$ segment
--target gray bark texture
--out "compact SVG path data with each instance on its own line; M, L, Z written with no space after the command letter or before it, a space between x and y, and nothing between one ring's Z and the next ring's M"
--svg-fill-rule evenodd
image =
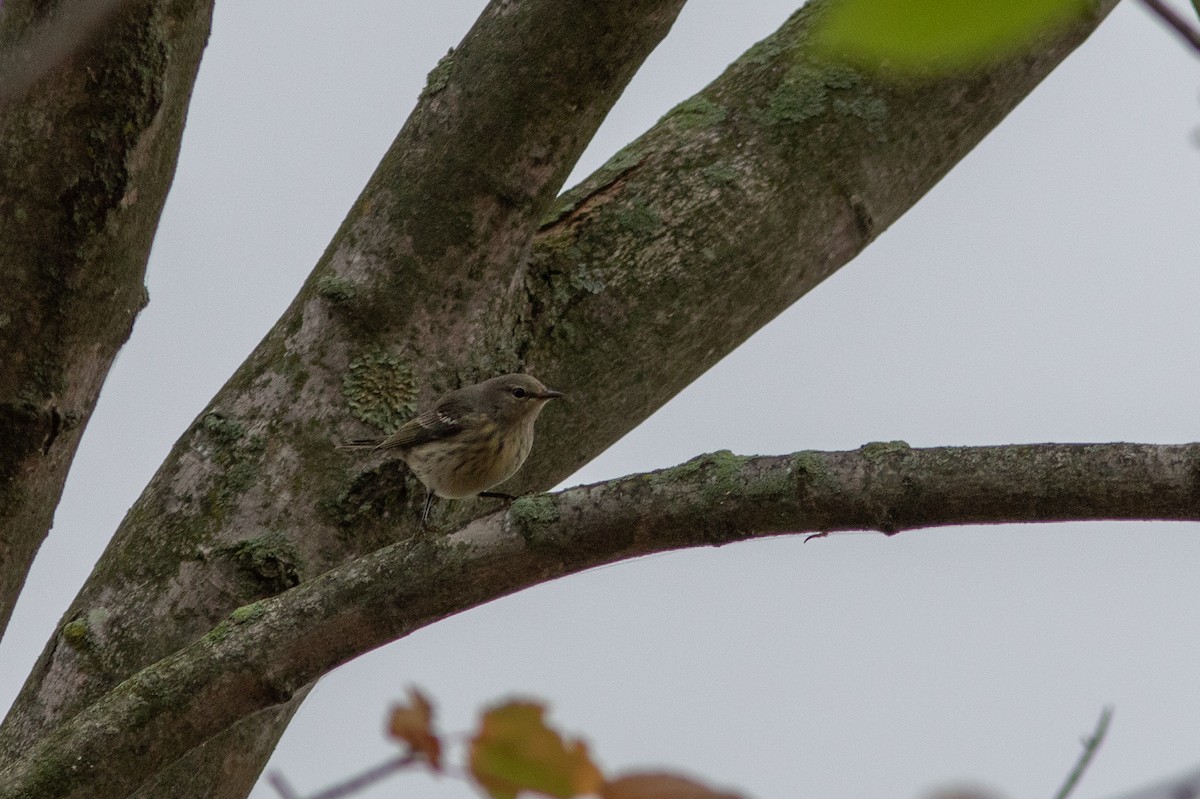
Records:
M607 447L746 338L849 260L934 185L1097 25L1113 3L1102 3L1094 17L983 73L912 85L887 83L813 56L808 33L825 3L811 3L577 188L554 200L573 163L644 58L668 30L683 0L532 0L520 4L495 0L462 43L431 72L423 97L289 310L182 437L129 514L52 638L0 731L0 784L23 796L201 796L244 796L308 685L332 665L446 614L551 576L568 543L586 561L594 544L546 525L562 499L524 500L500 516L486 500L442 506L434 522L441 537L418 528L424 491L397 462L337 451L335 442L393 430L422 403L451 388L504 372L526 370L570 392L570 402L547 410L531 461L505 491L543 491ZM382 569L400 569L404 590L383 603L347 604L356 643L340 649L349 620L325 625L327 586L351 573L369 582ZM312 622L288 644L274 621L281 604L312 601ZM506 530L499 559L465 555L489 524ZM244 642L262 634L255 647L277 646L272 664L257 659ZM530 566L518 581L508 578L506 557ZM731 540L706 526L711 535L689 545ZM664 526L661 549L675 540Z
M19 68L58 37L38 34L55 28L57 3L7 0L0 15L0 211L0 525L0 632L5 628L33 557L48 531L75 451L116 352L129 336L135 317L147 300L143 280L150 247L173 173L193 83L210 27L212 2L176 0L126 2L117 13L98 19L86 45L21 95L9 91L35 75Z

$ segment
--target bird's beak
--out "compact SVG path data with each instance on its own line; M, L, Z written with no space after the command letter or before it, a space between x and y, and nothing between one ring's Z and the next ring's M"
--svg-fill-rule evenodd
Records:
M566 396L563 392L551 389L548 389L536 395L537 399L547 400Z

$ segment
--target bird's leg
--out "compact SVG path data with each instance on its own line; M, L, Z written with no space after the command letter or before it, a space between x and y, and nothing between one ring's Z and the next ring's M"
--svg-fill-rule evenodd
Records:
M427 488L427 495L424 503L421 521L422 528L426 528L429 513L434 495L433 491Z
M507 493L499 492L484 491L478 494L479 497L493 498L502 499L508 501L515 501L518 497Z

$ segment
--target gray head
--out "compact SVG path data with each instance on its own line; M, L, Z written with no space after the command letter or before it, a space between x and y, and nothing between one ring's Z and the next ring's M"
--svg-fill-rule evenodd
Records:
M477 407L505 426L525 421L532 422L540 412L545 403L552 399L564 396L562 392L550 389L531 376L523 374L508 374L487 380L473 387Z

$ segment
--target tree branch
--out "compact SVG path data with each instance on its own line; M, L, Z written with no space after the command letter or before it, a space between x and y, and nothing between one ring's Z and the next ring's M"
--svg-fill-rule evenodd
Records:
M423 98L291 308L180 441L123 523L0 730L0 753L19 759L42 735L131 675L201 636L231 610L344 564L391 541L420 534L408 507L417 491L394 463L367 470L329 443L361 434L364 423L387 429L418 401L483 376L524 368L572 392L571 414L550 408L558 436L542 436L514 491L551 487L626 432L749 335L848 261L925 193L1087 36L1114 1L1102 0L1095 16L1039 44L1039 49L980 74L916 86L888 85L811 55L808 34L822 2L811 2L695 98L682 104L546 215L546 203L641 58L665 31L678 2L540 2L494 4L460 47L433 72ZM247 720L248 738L213 750L266 751L281 723L261 716ZM454 518L482 513L485 503L461 503ZM244 783L221 770L229 796ZM491 598L466 585L467 603ZM91 650L71 645L83 631Z
M1170 27L1196 52L1200 54L1200 31L1179 13L1162 0L1143 0L1143 4L1154 14Z
M116 352L130 334L135 317L147 301L143 280L151 243L174 171L188 103L210 25L212 0L90 0L67 3L37 3L9 0L0 14L0 190L0 382L0 630L2 634L34 556L48 530L79 441Z
M1070 795L1086 771L1106 736L1113 713L1112 707L1104 707L1092 733L1082 741L1083 747L1075 764L1053 799L1067 799Z
M743 457L720 451L665 470L518 500L507 510L474 520L449 536L431 535L390 545L271 598L242 607L196 643L136 673L34 745L0 775L0 795L105 799L126 796L156 769L244 717L280 704L335 666L444 617L505 594L569 573L654 552L731 543L771 535L869 529L892 533L913 528L961 524L1114 519L1200 520L1200 444L1161 446L1131 444L968 447L913 449L901 442L871 444L851 452L800 452L785 456Z
M328 419L342 427L393 426L419 402L460 381L518 369L511 347L491 348L482 343L483 310L494 296L508 292L538 226L586 144L647 55L668 31L685 0L531 0L519 3L494 0L459 46L433 69L421 99L294 304L177 446L118 531L0 728L0 759L19 755L39 734L134 672L201 635L234 607L271 593L379 546L378 529L351 536L339 533L338 495L346 492L344 459L332 450ZM260 768L283 725L265 720L226 750L240 756L255 752ZM90 631L105 656L94 663L62 643L100 607L108 622ZM211 769L229 795L245 794L250 767L234 770L223 760ZM39 489L51 483L18 459L13 470ZM4 371L8 361L0 357L0 439L5 439ZM29 459L41 464L43 436L30 435ZM29 337L27 326L0 324L0 336ZM9 472L0 456L0 517ZM191 762L181 766L181 779L194 782L199 769ZM281 566L273 574L254 569L255 557ZM403 477L386 493L404 501ZM156 2L137 0L137 8L156 10ZM128 75L140 79L144 73L125 64ZM98 302L99 311L119 319L106 304ZM48 523L53 502L40 506ZM159 794L180 795L180 789L164 787ZM10 560L0 541L0 564ZM270 531L287 529L292 541ZM65 280L87 283L69 271ZM53 197L45 205L62 214Z
M296 793L283 775L276 773L269 776L269 781L280 795L281 799L339 799L361 792L376 783L419 762L420 758L410 752L396 757L308 796L302 797Z

